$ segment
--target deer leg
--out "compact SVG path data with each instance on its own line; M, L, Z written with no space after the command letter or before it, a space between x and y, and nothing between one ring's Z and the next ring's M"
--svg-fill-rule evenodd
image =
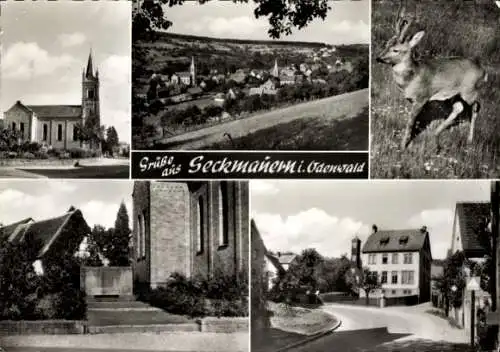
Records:
M456 118L464 109L463 103L461 102L458 102L454 103L452 112L450 114L446 119L435 131L435 136L437 137L447 128L453 123Z
M422 109L427 101L423 101L425 102L418 102L414 103L411 114L406 126L404 135L401 146L402 149L406 149L410 143L413 137L413 132L418 116L422 110Z
M480 110L480 105L478 102L474 102L472 105L472 114L470 127L468 139L468 143L470 144L474 141L473 140L475 125L479 110Z

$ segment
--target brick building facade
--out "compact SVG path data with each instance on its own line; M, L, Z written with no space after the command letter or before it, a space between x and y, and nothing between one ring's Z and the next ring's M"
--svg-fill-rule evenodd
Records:
M174 272L182 273L188 277L198 276L209 277L220 274L229 275L248 272L249 254L249 195L247 182L187 182L135 181L133 193L133 267L135 287L148 286L153 288L163 285Z

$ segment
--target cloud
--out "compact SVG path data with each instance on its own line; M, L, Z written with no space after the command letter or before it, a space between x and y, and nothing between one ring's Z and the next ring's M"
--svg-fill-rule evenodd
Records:
M131 83L131 56L129 55L124 56L116 55L111 55L105 59L99 67L100 77L103 85L120 86L124 86L128 87Z
M354 43L358 42L365 43L369 43L371 30L368 24L361 20L357 21L352 21L345 20L331 25L330 30L333 35L341 37L348 38L350 42Z
M260 180L252 180L250 183L250 188L252 196L265 195L274 195L280 192L279 191L279 190L274 183L268 181Z
M44 76L52 74L56 71L63 70L71 71L72 67L78 62L72 56L65 54L52 56L45 50L40 47L35 43L18 42L9 46L6 50L2 58L2 72L3 78L18 80L29 80L37 76Z
M189 30L195 33L218 37L247 38L253 34L260 34L266 27L265 23L250 16L241 16L232 18L216 17L204 17L195 21L192 21L186 24L185 28L189 28Z
M283 217L281 215L268 213L258 213L254 214L254 219L259 230L262 235L265 244L268 249L276 251L283 251L290 250L298 253L307 248L315 248L323 255L333 257L338 257L349 251L352 238L356 235L365 239L369 231L369 226L361 222L349 217L338 218L325 212L324 210L316 208L312 208L296 214Z
M454 217L454 210L447 208L438 208L434 209L426 209L412 216L408 221L409 226L413 228L419 228L424 225L427 226L430 236L430 238L433 258L444 258L451 244L452 229Z
M32 213L29 216L37 220L41 220L53 216L51 215L54 211L55 203L53 198L50 195L34 196L16 189L9 188L0 192L0 222L7 224L15 222L27 217L19 215L27 208L37 209Z
M85 34L84 34L80 32L77 32L73 33L64 33L59 35L58 40L61 46L66 47L70 47L79 46L86 42L87 38L86 38Z
M83 215L87 222L91 227L98 224L103 226L107 228L113 227L120 204L114 203L109 203L97 200L93 200L81 205L80 210L82 211ZM131 215L132 206L130 202L126 202L126 206L128 211L129 219ZM130 224L131 227L131 221Z

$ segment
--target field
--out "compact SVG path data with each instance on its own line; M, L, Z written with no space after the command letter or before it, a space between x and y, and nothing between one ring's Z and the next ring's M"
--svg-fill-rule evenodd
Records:
M433 102L428 104L421 113L421 119L428 126L413 141L407 150L401 150L400 145L405 125L411 109L411 104L405 101L402 94L393 82L391 68L387 65L376 63L375 59L389 38L395 34L393 27L397 9L393 1L373 1L372 12L372 72L371 129L372 133L371 156L371 178L500 178L500 118L498 111L500 103L500 33L498 29L500 18L500 9L491 1L437 2L428 0L422 1L408 0L408 9L416 11L418 21L425 30L425 37L418 45L417 54L418 58L458 56L473 58L478 57L488 72L488 81L480 92L481 109L477 120L474 140L471 145L467 145L470 115L464 112L461 118L464 122L445 131L441 134L438 145L431 132L447 115L451 110L451 102Z
M330 119L319 116L295 120L291 122L280 124L248 135L234 140L232 143L228 141L211 145L205 149L233 150L231 149L248 150L315 150L354 151L363 151L368 150L368 141L366 137L369 126L368 108L365 109L355 117L348 117L344 116L337 119Z
M157 142L152 148L159 150L176 149L184 150L211 149L227 149L262 150L278 149L285 150L368 150L368 119L367 115L368 99L368 89L362 89L357 91L277 109L260 113L238 120L234 120L209 127L166 138ZM229 141L228 134L233 141Z

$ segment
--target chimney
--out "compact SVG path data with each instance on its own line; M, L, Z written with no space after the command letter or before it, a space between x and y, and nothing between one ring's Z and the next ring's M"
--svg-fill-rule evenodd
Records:
M378 229L378 228L375 224L373 225L372 226L372 234L373 234L377 233Z
M422 226L420 230L422 234L423 232L423 234L427 233L427 228L424 224L424 226Z

